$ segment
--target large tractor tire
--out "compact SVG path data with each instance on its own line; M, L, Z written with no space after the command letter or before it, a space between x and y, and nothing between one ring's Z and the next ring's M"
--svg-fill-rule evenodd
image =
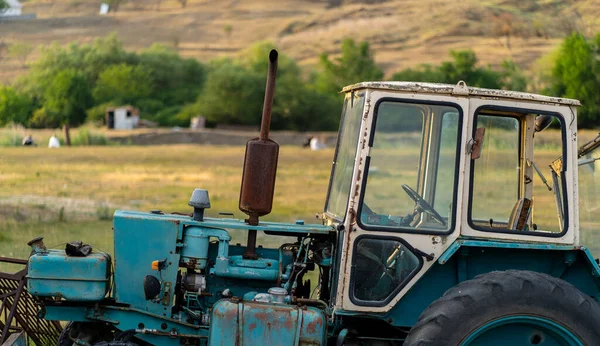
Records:
M574 345L591 346L600 345L600 304L567 282L545 274L535 272L510 270L486 273L464 282L448 290L442 297L435 301L423 312L405 340L404 346L425 346L534 345L546 346L555 345Z

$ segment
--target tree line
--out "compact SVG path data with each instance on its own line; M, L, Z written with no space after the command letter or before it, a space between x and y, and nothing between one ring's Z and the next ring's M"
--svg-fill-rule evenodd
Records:
M139 108L142 118L154 121L162 126L188 126L191 118L198 115L204 116L209 126L222 123L259 126L266 74L266 58L273 45L268 42L259 42L234 57L215 59L206 64L181 57L175 49L159 44L138 52L127 51L114 34L87 44L71 44L65 47L54 45L43 48L39 57L31 66L29 72L9 86L0 87L0 126L15 123L30 127L77 126L89 121L99 123L103 121L106 108L126 104ZM580 127L595 127L600 116L600 35L590 40L577 33L567 37L557 51L552 54L553 60L547 69L534 76L523 71L512 61L505 61L497 68L481 65L473 51L451 51L449 60L437 65L422 65L400 71L391 76L391 80L455 83L462 79L470 86L538 92L556 96L581 99L583 106L580 110ZM315 69L306 74L291 57L280 54L279 68L272 124L273 129L305 131L310 130L334 130L338 125L342 99L338 93L343 86L362 81L384 79L384 73L376 63L368 43L346 39L341 44L341 54L335 58L323 53Z

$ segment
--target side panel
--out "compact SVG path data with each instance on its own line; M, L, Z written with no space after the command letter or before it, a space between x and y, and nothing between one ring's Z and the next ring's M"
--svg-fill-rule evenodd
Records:
M176 244L178 235L179 221L156 217L150 217L147 213L140 214L116 211L114 221L114 249L115 253L114 298L120 303L126 303L137 309L143 310L163 316L170 316L177 276L179 260L179 256L176 252ZM147 275L152 275L161 281L164 294L160 295L160 300L156 302L146 301L143 288L144 279ZM154 260L166 260L167 267L159 272L151 269Z
M471 279L478 275L493 271L514 269L535 271L558 277L574 285L580 290L600 301L600 282L597 277L598 269L589 260L586 252L578 249L563 250L498 248L494 247L477 247L465 246L459 248L444 264L440 264L441 260L436 262L431 268L392 309L383 318L395 326L410 327L415 324L420 314L435 300L442 296L447 290L461 282Z

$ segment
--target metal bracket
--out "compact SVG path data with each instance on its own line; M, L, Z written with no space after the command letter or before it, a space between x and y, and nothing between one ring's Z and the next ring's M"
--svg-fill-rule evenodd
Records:
M467 84L463 81L462 80L457 83L452 92L453 95L468 96L469 94L469 92Z

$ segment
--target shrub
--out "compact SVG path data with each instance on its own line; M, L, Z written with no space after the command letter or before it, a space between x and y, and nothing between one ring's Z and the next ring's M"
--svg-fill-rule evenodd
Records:
M71 144L74 146L99 146L108 145L109 143L108 139L104 135L93 132L86 128L83 128L76 132L78 133L71 139Z

